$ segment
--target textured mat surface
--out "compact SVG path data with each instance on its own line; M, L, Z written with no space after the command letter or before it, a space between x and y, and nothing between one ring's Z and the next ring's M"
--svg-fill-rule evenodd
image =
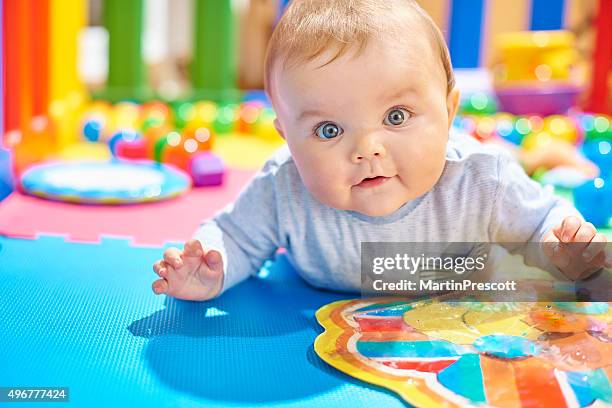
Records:
M270 267L267 278L253 278L231 290L218 299L207 302L187 302L153 295L149 287L154 277L150 264L161 254L160 248L132 248L126 240L103 240L100 245L69 243L58 237L42 237L37 240L0 238L0 275L2 279L0 298L0 386L70 386L71 406L250 406L401 407L404 403L388 392L353 379L329 367L313 351L313 341L320 330L313 313L323 305L348 296L311 289L293 272L283 255Z
M163 202L122 206L106 206L82 205L49 201L20 194L15 192L0 203L0 234L10 237L33 238L40 234L64 235L68 240L87 242L96 242L103 236L132 238L135 244L160 246L167 242L178 242L189 238L203 219L212 215L235 197L255 172L244 170L230 170L226 175L226 181L223 186L198 188L179 198Z

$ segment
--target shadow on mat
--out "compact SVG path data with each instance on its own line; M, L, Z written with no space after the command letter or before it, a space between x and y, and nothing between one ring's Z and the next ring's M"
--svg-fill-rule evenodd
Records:
M306 284L292 269L284 255L280 255L270 268L270 275L266 278L250 279L225 293L221 297L205 302L192 302L166 298L166 308L130 324L128 328L133 335L149 339L145 354L146 361L158 377L172 388L207 399L240 402L264 402L297 400L323 393L346 384L348 376L336 373L314 354L312 343L321 330L314 316L316 310L327 303L356 296L315 290ZM352 384L360 383L353 379Z

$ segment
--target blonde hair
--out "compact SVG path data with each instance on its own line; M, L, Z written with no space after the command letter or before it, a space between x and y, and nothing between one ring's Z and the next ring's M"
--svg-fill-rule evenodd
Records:
M397 6L404 6L427 31L440 58L447 82L447 95L454 87L455 81L448 49L442 33L426 12L413 0L292 0L276 27L269 42L264 65L264 80L266 92L271 96L271 73L275 63L281 59L285 68L314 60L325 52L335 47L336 53L327 63L331 62L356 45L358 53L362 51L370 38L393 32L398 34L406 32L406 28L412 21L408 20L398 12Z

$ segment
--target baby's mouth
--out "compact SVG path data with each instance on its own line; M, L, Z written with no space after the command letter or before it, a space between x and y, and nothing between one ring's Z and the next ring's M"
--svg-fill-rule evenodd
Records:
M375 177L365 178L359 183L355 185L356 187L367 188L378 186L384 183L391 178L389 177L381 176L377 176Z

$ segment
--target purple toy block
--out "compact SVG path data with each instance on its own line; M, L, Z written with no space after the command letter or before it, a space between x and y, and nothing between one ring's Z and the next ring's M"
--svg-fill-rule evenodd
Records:
M225 166L220 157L209 151L195 154L191 161L190 170L194 186L204 186L219 185L223 183L223 178L225 171Z

